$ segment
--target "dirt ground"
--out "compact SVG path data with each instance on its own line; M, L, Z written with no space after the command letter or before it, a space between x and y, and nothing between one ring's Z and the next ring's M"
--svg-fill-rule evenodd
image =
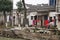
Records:
M18 38L13 38L1 37L0 35L0 40L28 40L30 39L26 39ZM51 40L53 39L49 39L41 38L38 40ZM54 39L56 38L55 36L53 40L60 40L60 39ZM34 39L37 40L39 39Z
M0 40L23 40L25 39L17 38L12 38L0 37Z

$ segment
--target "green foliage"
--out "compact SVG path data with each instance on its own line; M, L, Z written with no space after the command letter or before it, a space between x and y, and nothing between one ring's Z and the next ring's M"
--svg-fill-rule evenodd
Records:
M18 1L20 2L16 2L18 3L16 4L18 8L18 10L19 12L23 10L24 10L23 5L21 1Z
M11 11L13 8L13 3L9 0L0 0L0 11Z

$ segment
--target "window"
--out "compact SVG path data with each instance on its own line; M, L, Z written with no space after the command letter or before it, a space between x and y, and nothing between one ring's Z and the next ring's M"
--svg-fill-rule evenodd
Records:
M31 20L33 20L33 16L31 16Z
M37 18L37 16L34 16L35 21Z
M52 22L52 17L50 17L50 22Z

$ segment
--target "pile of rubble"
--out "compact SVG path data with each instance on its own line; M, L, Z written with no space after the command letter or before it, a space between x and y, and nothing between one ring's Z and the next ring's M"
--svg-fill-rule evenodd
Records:
M24 28L21 28L21 27L15 27L15 28L11 28L11 29L3 29L3 30L2 29L0 30L0 35L6 36L6 37L19 37L20 38L28 39L28 40L40 40L41 39L41 40L58 40L58 36L54 35L50 31L44 29L42 30L42 28L39 29L39 28L37 29L35 27L24 27ZM2 30L2 31L1 31Z

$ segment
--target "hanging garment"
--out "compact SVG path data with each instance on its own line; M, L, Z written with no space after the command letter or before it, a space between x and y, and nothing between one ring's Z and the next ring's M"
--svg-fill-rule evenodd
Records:
M48 27L49 21L50 20L45 20L44 23L45 26Z

